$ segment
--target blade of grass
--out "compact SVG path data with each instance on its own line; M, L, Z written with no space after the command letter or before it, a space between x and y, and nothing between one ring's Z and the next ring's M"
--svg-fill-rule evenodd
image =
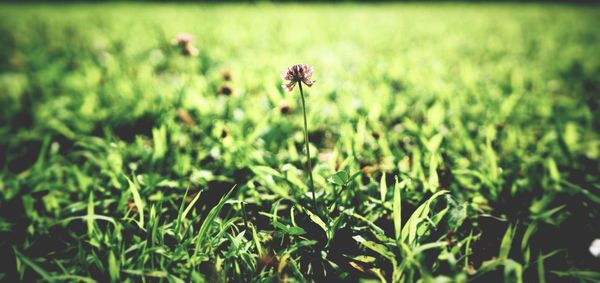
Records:
M88 236L89 238L93 234L94 226L94 214L95 216L94 209L94 199L93 194L91 191L88 198L87 213L86 221L87 223L87 228Z
M133 181L126 176L125 177L127 180L129 185L129 189L133 196L134 202L135 206L136 205L139 216L138 226L143 229L144 225L144 204L139 193L139 185L136 180L136 182L131 182ZM134 179L135 181L135 177L134 175Z
M512 243L513 237L514 235L513 226L511 225L510 224L506 231L501 242L501 244L499 252L499 258L508 258L508 257Z
M400 241L401 237L402 228L401 207L401 187L398 181L398 178L396 177L394 186L393 207L393 216L395 235L396 241Z
M18 251L14 246L13 249L17 257L24 263L32 269L42 277L45 281L50 282L54 282L54 281L48 272L31 260Z
M112 250L109 252L108 259L108 272L112 283L113 282L117 282L119 281L120 273L120 268L114 253Z
M211 209L207 216L202 223L197 235L196 243L193 255L190 261L191 266L196 264L195 259L200 250L201 244L204 242L205 236L206 238L210 227L214 224L214 221L222 207L223 207L229 197L236 187L236 185L234 185L225 196L223 196L217 205Z
M181 215L181 219L185 219L187 215L191 210L194 206L194 205L197 201L202 193L202 191L199 191L196 195L188 205Z
M387 187L386 178L386 174L387 173L383 172L380 182L380 199L383 204L384 204L387 193L388 188Z

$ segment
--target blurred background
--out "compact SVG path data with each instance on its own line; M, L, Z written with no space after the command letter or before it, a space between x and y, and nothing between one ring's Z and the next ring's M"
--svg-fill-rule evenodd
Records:
M430 276L444 279L531 282L598 279L598 258L589 252L590 243L600 236L597 220L600 215L600 111L600 6L566 2L500 3L329 1L322 3L281 3L274 1L207 3L145 1L135 2L10 2L0 6L0 254L12 260L0 270L0 280L140 280L140 276L176 281L284 280L392 280L398 266L388 258L407 252L395 239L392 211L396 175L403 182L401 197L403 222L435 193L446 189L450 195L431 208L431 221L419 228L419 242L410 244L414 252L427 243L449 243L453 248L438 248L402 266L412 279ZM332 213L320 215L330 229L325 234L306 210L309 202L306 183L302 114L297 92L284 92L280 75L288 66L302 62L314 66L316 85L307 89L309 137L319 202ZM212 210L234 185L238 185L230 201L203 238L196 235ZM361 244L366 239L385 251L374 251ZM271 220L281 204L280 225ZM356 177L341 184L333 176ZM288 264L277 267L271 257Z

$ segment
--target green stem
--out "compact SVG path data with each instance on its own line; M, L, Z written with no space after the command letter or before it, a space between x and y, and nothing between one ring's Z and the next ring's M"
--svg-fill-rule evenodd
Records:
M313 198L314 208L317 209L316 194L315 192L312 171L312 167L309 146L307 122L307 120L306 109L304 95L303 93L302 82L298 82L298 83L301 96L302 105L304 117L304 134L306 150L307 157L307 161L308 173L310 180L310 186Z

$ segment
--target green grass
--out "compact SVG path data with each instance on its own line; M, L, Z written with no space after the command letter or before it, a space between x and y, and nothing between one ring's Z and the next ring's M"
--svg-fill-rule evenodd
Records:
M5 281L281 282L417 282L595 282L600 276L600 261L587 251L592 239L600 237L600 109L600 7L594 6L493 4L327 5L145 5L130 4L62 5L0 5L0 253L3 257L0 278ZM317 207L313 203L305 167L303 116L298 92L284 93L279 75L286 66L299 63L314 65L316 84L305 91ZM183 57L170 41L179 31L194 34L199 57ZM230 97L218 93L224 85L234 90ZM234 75L229 82L223 77L226 71Z

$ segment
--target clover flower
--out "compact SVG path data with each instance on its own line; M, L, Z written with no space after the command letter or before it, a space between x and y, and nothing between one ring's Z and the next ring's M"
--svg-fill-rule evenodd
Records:
M224 86L220 86L217 91L219 95L220 94L225 96L229 96L233 95L233 90L231 86L227 85L222 85Z
M310 67L306 64L298 64L287 68L281 76L282 80L288 80L289 82L281 86L286 88L288 92L292 91L297 83L303 83L310 88L316 81L311 79L314 69L313 67Z
M178 33L172 41L174 46L175 45L176 45L180 47L185 47L193 44L194 40L194 39L193 35L185 33Z
M310 181L310 188L312 192L313 204L315 209L318 210L318 204L317 204L313 178L308 135L308 130L306 108L305 100L302 86L303 82L306 86L310 87L316 82L311 78L314 68L310 67L306 64L298 64L287 68L281 76L282 79L289 81L287 84L283 84L282 87L286 88L288 92L291 92L298 83L302 106L304 121L304 143L306 148L307 162L307 166L306 170Z
M222 72L222 76L223 80L227 81L231 81L233 77L233 75L231 71L226 70Z
M181 54L185 56L191 56L195 57L199 54L199 50L193 45L194 41L194 39L193 35L185 33L181 33L177 35L176 35L174 39L172 41L173 45L177 46L177 47L181 48Z
M288 101L284 100L282 100L277 104L277 108L281 114L287 115L291 115L293 111L293 110L291 107L291 106Z

